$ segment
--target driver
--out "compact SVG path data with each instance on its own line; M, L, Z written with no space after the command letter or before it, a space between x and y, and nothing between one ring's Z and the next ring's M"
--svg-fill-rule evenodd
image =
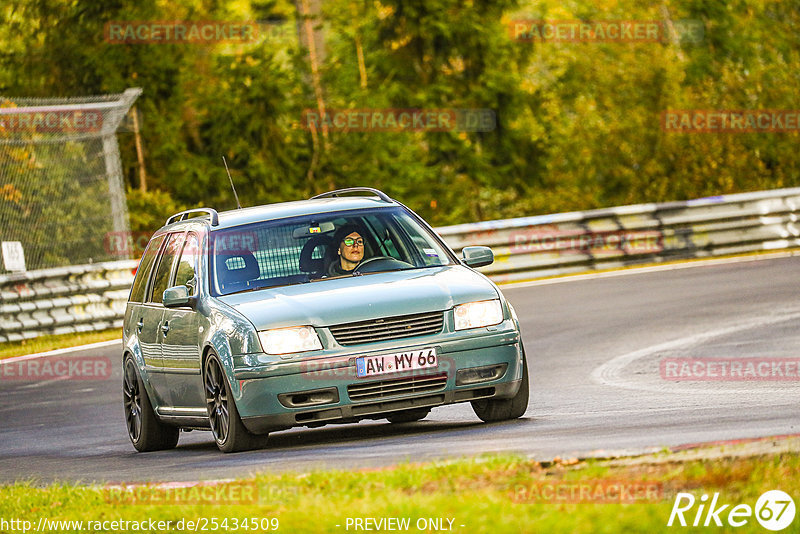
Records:
M352 274L354 270L364 259L365 251L363 235L358 225L350 223L339 228L334 236L334 243L338 246L336 259L328 266L327 273L330 276L339 276Z

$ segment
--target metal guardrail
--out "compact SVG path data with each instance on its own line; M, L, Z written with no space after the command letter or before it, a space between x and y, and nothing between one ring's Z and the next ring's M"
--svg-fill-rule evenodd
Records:
M497 282L510 282L563 274L615 268L644 263L655 263L679 259L699 258L766 250L786 249L800 246L800 188L720 196L682 202L635 205L596 210L475 223L438 228L439 233L456 252L468 245L484 245L492 247L495 254L495 263L480 270Z
M132 260L121 261L0 275L0 342L24 340L46 334L59 334L99 330L121 327L134 270L139 262Z
M587 211L466 224L437 228L438 233L457 251L468 245L484 245L493 247L496 262L480 270L497 282L510 282L542 277L682 259L719 256L729 254L800 247L800 188L721 196L681 202L635 205ZM0 342L20 340L47 334L67 333L120 327L136 261L123 261L52 269L0 276Z

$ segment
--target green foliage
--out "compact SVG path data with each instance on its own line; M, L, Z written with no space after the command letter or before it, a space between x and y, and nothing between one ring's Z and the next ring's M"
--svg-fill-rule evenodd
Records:
M153 232L163 226L168 217L189 208L176 202L167 191L144 191L128 189L127 194L127 206L130 213L136 215L131 217L130 231L134 234Z
M245 206L301 198L335 187L362 185L383 188L437 225L634 203L672 200L800 185L800 163L795 149L798 133L686 134L663 131L659 119L667 109L797 109L800 56L796 43L800 14L793 4L776 0L683 0L651 4L622 0L598 2L550 0L329 0L320 3L323 15L313 23L325 35L319 74L326 109L492 109L497 116L497 128L487 132L393 132L332 130L315 138L301 124L303 109L318 109L308 57L297 36L297 3L286 0L182 1L11 0L0 7L0 95L63 96L118 92L135 85L145 89L138 103L148 185L164 195L129 199L133 228L148 228L175 206L208 205L224 210L235 206L220 159L225 155ZM512 20L664 20L699 20L704 30L699 42L515 42L507 27ZM103 35L108 21L261 20L261 38L250 44L108 44ZM124 174L132 192L139 186L133 134L121 133Z

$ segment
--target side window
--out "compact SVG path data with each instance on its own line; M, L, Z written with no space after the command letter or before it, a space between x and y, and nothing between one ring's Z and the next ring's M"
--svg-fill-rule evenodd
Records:
M403 215L397 219L406 239L411 238L411 249L415 255L420 257L424 266L436 266L450 264L450 259L446 251L415 221L408 215Z
M406 260L398 250L398 248L395 244L393 236L386 221L382 218L377 216L368 216L363 218L373 230L378 240L379 251L375 254L380 255L389 256L401 260Z
M157 303L161 303L163 298L163 292L167 289L171 272L171 268L178 253L183 240L183 234L174 233L170 235L161 255L161 259L157 266L152 286L151 296L148 302Z
M174 285L176 286L185 285L191 288L191 294L196 296L197 284L197 274L199 255L199 240L196 234L189 234L186 239L177 267Z
M132 287L129 301L134 302L144 302L144 294L150 274L164 236L160 236L150 241L140 261Z

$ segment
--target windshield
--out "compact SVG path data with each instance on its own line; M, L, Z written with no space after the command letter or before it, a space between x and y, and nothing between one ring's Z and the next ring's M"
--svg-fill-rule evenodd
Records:
M267 221L214 231L211 235L211 281L214 295L222 295L277 286L296 284L347 276L355 276L387 271L416 269L454 264L452 254L422 225L411 215L401 208L390 208L318 214L275 221Z

